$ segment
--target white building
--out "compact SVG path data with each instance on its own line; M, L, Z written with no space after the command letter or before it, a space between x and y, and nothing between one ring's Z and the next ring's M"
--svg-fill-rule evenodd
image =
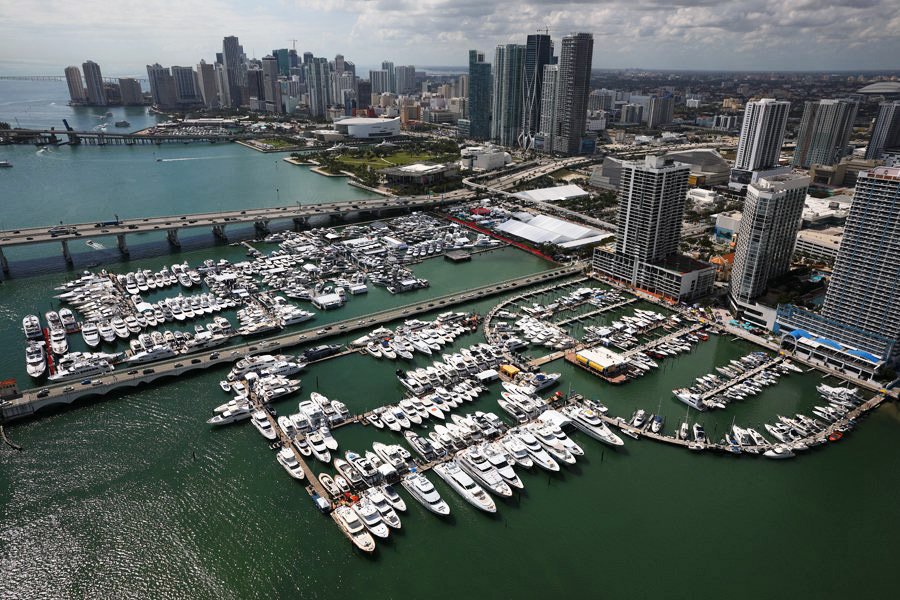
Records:
M704 210L708 210L715 206L716 203L722 199L722 196L717 193L713 190L709 190L700 188L692 188L687 193L687 199L691 204L694 209L699 211Z
M464 148L461 153L460 167L464 169L470 169L484 171L489 171L500 168L513 162L510 154L504 150L490 145L484 146L476 146Z
M334 123L334 127L337 132L351 138L358 139L384 138L400 135L400 117L386 119L382 118L354 117L338 119Z
M826 229L816 230L810 229L798 231L795 249L795 255L829 262L833 262L836 258L842 242L844 227L831 227Z
M513 195L516 197L526 201L543 202L554 202L586 197L590 194L578 186L573 184L523 191Z
M729 186L736 189L742 189L751 182L752 172L770 169L778 165L790 108L790 102L767 98L747 103L743 120L736 158Z

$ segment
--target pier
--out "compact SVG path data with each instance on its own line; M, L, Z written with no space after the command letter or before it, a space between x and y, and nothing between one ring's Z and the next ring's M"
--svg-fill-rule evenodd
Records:
M564 326L575 322L579 322L583 319L589 319L595 316L618 309L638 301L638 298L633 297L628 299L609 305L597 309L584 314L578 315L556 322L551 322L557 326Z
M705 327L705 324L694 323L688 326L667 334L661 337L651 340L637 346L621 353L624 358L629 359L637 354L653 348L694 332Z
M769 360L762 364L754 368L744 372L737 376L710 390L703 392L699 398L704 401L714 397L724 392L730 388L756 375L781 362L784 358L779 356Z
M23 391L20 397L0 403L0 423L32 415L39 409L55 405L69 404L82 397L104 395L123 388L133 387L163 378L180 376L192 371L230 364L244 355L274 352L302 344L321 342L332 337L348 335L364 330L370 330L394 320L411 318L435 310L445 310L453 306L479 300L525 287L577 275L581 272L581 265L571 265L565 267L494 283L372 313L362 320L356 317L294 332L277 334L232 346L223 346L208 353L181 355L166 360L136 365L132 368L133 373L121 372L129 368L127 363L120 363L119 370L96 378L98 385L81 385L78 380L61 382ZM37 395L44 389L48 391L42 396Z

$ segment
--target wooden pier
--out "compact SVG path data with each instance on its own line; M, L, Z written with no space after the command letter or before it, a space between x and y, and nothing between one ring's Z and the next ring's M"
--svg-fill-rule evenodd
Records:
M583 319L588 319L593 317L628 305L638 301L638 298L633 297L614 304L602 307L584 314L578 315L556 322L552 322L553 325L560 326L567 325L574 322L579 322Z
M700 398L704 401L714 397L736 385L737 385L779 363L783 361L783 357L778 356L767 361L760 365L742 373L738 376L729 380L718 386L701 394Z

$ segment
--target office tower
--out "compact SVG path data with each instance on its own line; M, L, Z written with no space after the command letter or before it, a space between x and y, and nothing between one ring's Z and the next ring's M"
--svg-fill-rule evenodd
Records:
M828 99L810 102L806 102L792 162L795 167L809 168L812 164L831 165L837 164L847 153L848 144L858 106L856 101Z
M865 159L880 159L886 149L900 148L900 99L895 101L881 103L879 113L876 120L872 136L866 150Z
M558 71L558 65L547 64L544 68L544 72L542 78L542 92L540 126L540 131L544 136L544 150L548 151L552 151L553 141L553 131L555 131L556 108Z
M217 82L217 77L214 65L201 60L196 69L199 90L203 103L206 108L216 108L220 107L219 100Z
M372 90L370 81L357 79L356 81L357 99L357 108L368 108L371 103Z
M169 108L176 106L176 97L175 82L168 68L163 67L157 63L153 65L147 65L147 71L151 95L153 106Z
M171 74L174 80L175 86L176 103L180 105L190 105L202 103L202 97L199 91L196 80L196 75L192 67L171 66Z
M387 71L382 69L383 70L371 70L369 74L373 93L378 94L385 93L390 91L390 86L389 75Z
M144 104L143 94L140 83L136 79L130 78L118 78L120 98L121 104L126 106L139 105Z
M214 66L215 73L216 91L219 99L218 108L224 108L232 106L230 95L230 90L228 86L227 72L223 64L217 62Z
M553 134L553 152L566 155L574 155L580 152L582 138L585 130L593 48L593 35L589 33L577 33L563 37L561 46L558 66L556 112L556 130Z
M615 249L597 248L594 253L593 268L612 277L656 294L679 300L693 299L709 293L715 276L715 267L680 255L678 251L690 167L664 157L648 156L642 161L622 162L618 194L619 200Z
M344 72L345 62L343 54L337 54L333 62L333 71L339 75Z
M522 129L523 137L523 147L530 149L533 145L533 137L540 129L542 113L541 109L544 67L552 62L553 44L549 35L545 34L527 35L523 87L524 100Z
M527 46L512 44L497 46L493 68L493 79L491 139L502 146L512 146L518 143L522 125L524 63Z
M747 102L740 135L734 169L749 171L765 170L777 166L790 107L790 102L769 99Z
M468 97L469 127L468 137L477 140L485 140L491 137L491 65L485 62L483 53L476 50L469 50L469 93Z
M411 65L401 66L394 67L396 85L398 94L403 94L407 95L415 92L415 66Z
M305 65L310 64L314 61L314 56L312 52L303 52L303 64Z
M276 58L278 74L287 78L290 74L291 60L290 54L290 50L286 48L281 49L272 50L272 55Z
M266 112L265 85L265 79L262 69L254 68L250 68L247 72L247 84L246 88L248 96L248 105L250 110L258 112Z
M736 244L730 291L733 302L748 303L764 293L770 281L788 271L800 224L810 177L790 174L761 178L748 186Z
M87 99L87 95L82 78L80 69L76 66L70 66L65 68L65 75L70 96L70 102L74 104L84 103Z
M86 87L87 98L89 104L97 106L103 106L107 105L107 100L103 84L103 80L100 67L97 63L89 60L82 65Z
M262 68L264 80L263 84L266 112L280 114L283 112L282 107L280 83L278 79L280 71L279 59L275 56L268 55L262 58Z
M243 64L243 49L236 36L228 36L223 39L223 52L222 52L228 85L230 106L235 108L241 106L242 90L246 83L246 71Z
M386 91L393 93L397 93L394 62L388 61L383 61L381 64L381 69L387 72L387 87Z
M324 117L326 113L326 109L332 104L330 78L330 70L327 58L320 58L313 57L309 63L304 65L309 101L309 111L311 116L316 117Z
M838 341L874 352L883 358L900 353L900 242L900 168L878 167L859 176L852 205L846 223L842 242L836 259L832 278L828 286L822 313L825 318L843 326L843 331L830 332ZM872 337L883 339L881 344L873 344Z
M671 95L660 96L654 96L650 98L649 108L649 112L647 120L649 128L657 128L671 123L673 119L674 107L674 100Z
M356 66L354 62L347 60L343 60L344 68L344 73L350 73L354 77L356 77Z
M628 103L621 106L620 109L620 117L619 122L625 124L634 124L636 125L641 123L643 119L643 105L639 104Z
M457 78L455 91L457 97L464 98L468 101L469 91L469 76L466 74L462 74Z
M295 49L290 49L288 55L289 53L289 64L290 68L294 68L300 66L300 59L298 54Z

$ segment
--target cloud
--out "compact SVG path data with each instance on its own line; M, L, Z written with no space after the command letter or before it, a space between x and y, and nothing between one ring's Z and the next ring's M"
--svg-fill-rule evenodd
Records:
M382 60L421 65L464 65L468 48L480 48L491 57L496 44L523 42L526 35L547 27L557 44L563 35L577 31L591 31L595 37L594 67L761 69L831 69L896 68L895 56L900 55L900 16L895 0L794 0L531 0L492 3L484 0L283 0L267 3L248 3L243 0L118 0L115 4L104 0L0 0L0 68L16 62L33 72L37 63L56 70L89 57L103 64L105 73L140 72L146 63L189 64L213 59L224 35L238 35L248 55L259 57L298 38L298 49L329 57L340 52L361 67L376 65ZM49 38L54 43L34 43Z

